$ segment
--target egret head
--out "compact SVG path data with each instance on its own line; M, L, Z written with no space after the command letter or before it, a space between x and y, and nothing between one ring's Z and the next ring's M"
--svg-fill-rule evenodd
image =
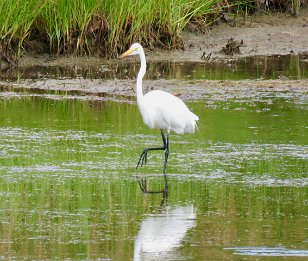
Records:
M141 45L139 43L135 43L133 44L132 44L130 48L125 52L121 55L120 54L119 58L123 58L127 56L138 55L139 55L143 53L143 49Z

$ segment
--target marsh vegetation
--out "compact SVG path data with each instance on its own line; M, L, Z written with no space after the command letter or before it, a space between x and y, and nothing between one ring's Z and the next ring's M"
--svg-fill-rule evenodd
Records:
M47 0L43 1L37 0L14 0L0 2L0 58L8 63L14 63L14 59L24 52L36 53L92 55L113 56L124 50L134 41L138 41L149 47L178 48L183 48L183 43L181 37L181 31L189 29L202 31L210 24L222 18L226 18L225 13L233 15L254 13L258 10L266 10L287 11L298 14L300 7L307 4L306 0L281 1L277 0L245 0L241 1L213 0L195 0L191 1L181 0L172 1L156 0L140 0L136 1L130 0L117 1L105 0L78 0L74 1L60 0Z

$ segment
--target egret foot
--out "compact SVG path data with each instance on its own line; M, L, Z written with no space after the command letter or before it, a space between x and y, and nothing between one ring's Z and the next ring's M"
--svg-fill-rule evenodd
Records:
M161 128L161 134L163 142L163 146L161 147L148 148L144 148L141 154L137 164L136 166L136 170L139 166L141 167L144 165L146 165L147 161L148 152L152 150L164 150L165 152L165 158L163 170L163 173L166 174L166 167L169 154L169 132L167 132L167 140L165 137L164 132Z
M136 168L136 170L139 166L139 164L141 168L142 166L145 165L146 165L147 159L147 154L149 150L149 148L144 148L144 149L141 154L138 162Z

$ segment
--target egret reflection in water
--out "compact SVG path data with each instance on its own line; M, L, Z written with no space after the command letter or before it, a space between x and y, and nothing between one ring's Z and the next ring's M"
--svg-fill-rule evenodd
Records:
M163 260L176 258L176 249L181 246L183 240L189 230L196 226L196 214L193 205L187 205L185 206L177 206L173 209L166 208L165 212L154 215L151 215L147 217L142 221L139 232L134 243L134 260Z

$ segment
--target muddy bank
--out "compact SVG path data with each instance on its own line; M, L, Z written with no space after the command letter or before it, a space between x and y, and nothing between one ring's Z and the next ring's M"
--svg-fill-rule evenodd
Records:
M300 17L295 17L290 15L281 13L268 15L263 14L255 17L239 18L234 20L234 26L224 23L211 27L206 34L202 34L187 33L183 34L185 49L184 51L173 51L171 55L168 51L159 50L161 51L151 53L151 58L161 60L165 59L197 61L202 61L202 58L211 54L211 59L235 59L242 57L261 55L284 55L292 53L301 53L308 52L308 9L303 9ZM240 53L229 56L221 52L222 48L225 47L230 38L242 43L240 49Z
M307 97L308 93L308 80L266 80L218 81L207 80L191 81L167 80L158 80L154 81L146 80L144 83L144 93L156 89L165 90L179 97L184 100L194 100L212 98L221 99L229 97L237 98L246 97L257 97L259 93L274 92L278 94L291 90L293 96L303 96ZM96 79L95 80L79 79L68 79L64 80L39 80L35 81L27 80L17 83L0 82L0 91L8 93L7 97L10 97L9 93L18 93L22 95L49 95L54 98L63 98L76 99L129 101L134 100L135 92L134 93L135 83L131 80L109 80L105 81Z

